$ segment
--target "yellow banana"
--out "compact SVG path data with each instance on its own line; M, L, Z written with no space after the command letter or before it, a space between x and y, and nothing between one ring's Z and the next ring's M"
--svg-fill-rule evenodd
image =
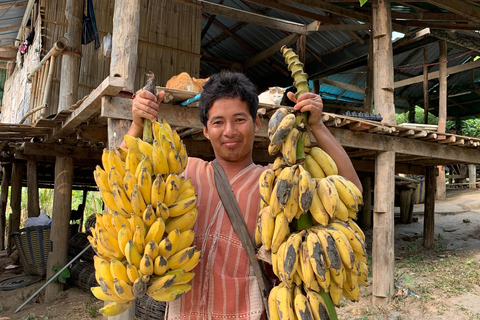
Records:
M358 201L358 205L362 205L363 203L363 195L359 188L351 181L344 177L341 177L344 179L344 183L348 185L354 192L357 197Z
M272 214L271 210L269 206L268 206L263 209L262 209L260 214L261 218L260 226L261 230L261 236L262 242L266 250L271 250L272 243L275 227L275 218Z
M276 157L272 165L272 170L275 171L278 169L282 169L287 166L287 164L283 156L280 156Z
M116 168L115 166L112 166L108 175L108 179L110 190L113 190L113 183L115 183L122 189L124 188L123 179L123 177Z
M195 273L191 272L185 272L183 276L183 277L175 279L174 285L186 284L192 280L195 275Z
M108 175L110 170L113 165L113 164L110 163L110 160L109 153L112 151L108 149L103 149L101 160L102 162L103 168L107 174Z
M182 269L182 266L194 257L195 251L195 246L191 246L193 247L188 247L174 254L167 259L168 261L168 268L172 270L177 269Z
M127 310L130 306L132 301L130 301L123 303L113 302L109 304L106 305L100 309L99 308L99 312L105 316L110 317L112 317L121 314Z
M267 204L268 205L270 201L270 199L272 192L274 186L275 176L274 170L270 169L265 169L267 170L263 171L259 179L259 186L260 196L263 202Z
M148 295L152 298L157 301L166 302L172 301L177 299L184 295L186 293L183 289L176 286L172 286L164 290L159 290L154 293Z
M282 108L277 109L273 115L271 117L268 123L268 136L271 137L275 132L280 124L283 118L288 114L288 110L286 108L282 107Z
M120 298L126 300L133 300L136 298L135 297L132 290L132 286L130 285L126 282L121 279L115 278L114 281L114 287L115 291Z
M148 254L144 254L140 262L140 272L144 275L152 275L154 270L154 263L153 261Z
M117 205L114 197L112 192L111 192L106 189L101 189L103 188L99 189L99 190L102 196L103 201L108 208L112 211L119 211L126 212L122 210L117 206Z
M187 150L185 145L182 140L179 149L177 149L178 153L179 154L182 166L182 173L184 169L185 170L186 167L188 162L188 155Z
M157 218L153 224L150 227L145 237L145 242L147 243L153 240L155 243L159 243L162 238L165 231L165 224L163 219L161 218Z
M145 247L144 254L148 254L150 258L151 258L153 262L159 254L159 245L152 240L148 242Z
M272 135L270 139L270 144L268 150L269 154L273 155L280 151L283 143L284 143L286 137L295 124L295 114L288 114L283 118L279 124L277 129Z
M132 288L133 293L137 298L141 298L144 296L145 296L147 289L147 284L150 279L150 276L148 275L143 275L138 278L135 281Z
M350 185L345 182L346 180L345 178L339 175L332 175L327 178L333 182L338 193L340 200L344 203L346 207L355 211L356 213L358 210L358 198L355 192Z
M275 217L278 213L282 212L282 209L279 202L278 203L278 198L276 197L277 189L278 184L275 183L274 187L273 187L268 207L270 207L271 214Z
M133 185L137 183L137 180L133 174L132 174L130 169L125 169L125 174L123 178L123 186L126 193L129 199L131 199L131 195L133 187Z
M168 207L170 207L175 201L178 195L179 189L180 180L176 173L171 173L166 179L165 183L166 183L164 200L163 203Z
M167 259L169 258L172 253L173 245L170 239L169 238L165 238L159 242L159 254L163 256ZM179 229L174 229L177 230Z
M120 250L118 246L118 242L116 238L115 238L110 234L106 231L102 229L100 229L96 232L98 232L98 238L100 246L101 246L113 257L117 259L120 259L123 255Z
M143 220L146 226L149 227L154 223L157 217L155 212L150 204L149 203L143 213Z
M169 209L169 217L177 217L182 215L191 210L196 205L197 201L197 197L198 196L194 195L192 197L182 200L174 202L173 204L169 206L168 211Z
M139 181L139 177L141 173L143 167L145 167L147 171L150 175L154 174L153 163L150 156L143 156L142 160L139 163L135 172L135 176Z
M128 278L131 283L134 283L140 276L136 267L133 265L129 263L128 263L126 267L127 273Z
M132 214L129 219L131 232L132 232L132 236L135 233L137 225L138 226L139 226L144 230L142 230L145 234L146 230L146 227L144 223L141 214L140 216L138 215Z
M277 306L276 294L279 288L279 286L274 286L270 291L268 299L268 308L269 312L270 320L281 320Z
M306 154L305 159L305 168L310 174L312 178L324 178L326 177L325 173L321 167L310 154Z
M100 300L107 301L122 303L125 303L129 301L127 300L123 300L118 297L118 295L106 294L108 293L103 292L100 286L95 286L97 287L91 287L90 290L95 297Z
M333 303L335 306L339 307L343 289L340 285L335 282L332 281L330 285L329 292L330 295Z
M148 172L146 167L144 166L143 166L137 180L138 180L139 189L146 204L151 204L151 198L152 180L150 172Z
M136 157L138 162L141 161L143 156L140 150L139 150L137 142L135 137L131 136L126 134L125 136L124 134L124 140L129 150L130 148L132 149L131 151ZM130 168L131 170L133 169L131 168ZM132 173L134 172L133 170Z
M155 279L150 285L147 290L147 294L151 296L151 295L160 290L164 290L171 287L174 283L177 278L182 278L184 274L183 269L180 273L176 272L172 273L173 272L166 273Z
M323 205L317 192L313 192L312 203L310 208L310 212L314 220L321 225L325 226L328 224L330 217L328 213Z
M344 222L348 221L349 215L348 209L342 200L341 199L338 203L337 209L335 213L335 219L333 220L337 220L337 219Z
M299 177L299 207L303 213L307 212L310 208L312 203L313 196L313 192L315 192L315 187L311 177L309 173L305 170L303 166L298 166L300 170Z
M350 227L356 231L359 235L361 239L365 242L365 235L363 231L361 229L357 224L356 222L351 219L348 219L347 223L348 223Z
M287 165L292 166L297 162L296 154L297 142L299 138L300 134L299 130L296 128L292 128L287 135L283 144L282 149L282 153L287 164Z
M322 179L317 179L317 192L319 196L321 201L329 215L332 220L335 216L335 213L339 205L340 199L337 191L334 185L329 179L326 178Z
M321 283L325 281L326 273L328 273L326 266L323 249L321 245L320 241L316 233L310 232L308 235L306 240L309 259L311 265L314 272L321 280Z
M357 278L358 283L363 285L365 286L369 286L368 277L368 267L366 263L357 260L358 264L358 268L359 274Z
M192 245L193 241L194 241L195 233L193 230L189 229L180 233L180 238L179 236L178 244L177 248L174 253L178 252Z
M346 268L350 270L353 269L355 260L355 255L353 250L346 236L339 230L331 226L325 229L333 238L335 240L336 246L342 261Z
M125 160L125 169L128 169L133 175L136 171L137 167L140 160L138 159L136 153L135 155L134 149L130 147L131 148L128 148L127 154Z
M284 269L284 258L285 254L286 242L283 242L280 246L276 254L274 255L275 257L272 256L272 264L275 260L276 262L276 266L271 265L274 272L282 282L283 283L291 285L290 279L287 279L287 275Z
M155 258L154 263L154 274L157 275L163 275L168 269L168 262L166 258L161 255L159 255Z
M116 169L122 178L124 176L125 164L120 157L115 151L116 150L111 150L108 155L109 159L110 160L108 160L111 166L115 166L117 168Z
M294 168L290 167L285 167L280 174L276 182L276 193L271 196L276 196L281 209L285 206L290 198L291 194L291 190L293 185Z
M193 228L194 225L196 221L198 215L198 211L197 207L194 207L193 209L182 215L178 217L173 218L169 218L165 226L165 232L169 232L175 229L179 229L180 232Z
M346 292L349 293L355 290L358 285L357 279L358 277L358 272L359 272L357 268L358 264L356 262L355 265L353 269L351 270L346 270L345 275L346 273L346 278L344 284L344 291L348 291Z
M309 257L307 244L304 240L301 245L301 248L299 252L300 254L299 259L300 265L298 269L301 270L301 274L303 282L305 287L311 289L316 280L312 266L310 262L310 257Z
M129 215L133 210L130 202L128 198L123 189L119 187L116 183L113 183L112 188L112 194L116 205L120 210L118 211L123 211L124 214Z
M324 277L319 277L316 273L315 275L316 281L318 285L318 287L317 292L321 292L320 286L323 290L323 291L328 292L329 290L330 284L332 280L331 273L331 269L327 269L329 270L326 270Z
M348 225L348 223L336 221L329 224L334 227L344 234L348 240L354 252L356 259L365 263L367 263L366 250L364 242L355 230Z
M120 279L131 285L131 284L134 284L128 279L127 272L126 268L124 264L118 260L114 259L111 259L110 266L110 271L113 278ZM123 299L125 299L125 298L118 295Z
M303 230L302 232L294 233L290 235L286 242L283 259L280 257L278 257L279 262L283 261L283 268L286 278L286 283L291 283L293 280L293 274L296 270L299 264L299 253L301 246L303 234L305 233Z
M99 189L104 189L109 191L111 190L109 184L108 178L108 174L98 165L97 165L95 170L94 171L94 178Z
M336 164L332 158L324 151L321 148L317 147L312 147L310 151L310 154L321 167L323 170L326 176L335 175L339 174L338 173L338 169Z
M142 154L144 156L148 156L151 158L153 146L149 143L146 142L139 138L136 139L136 140L138 148Z
M114 278L111 272L111 270L110 263L96 256L94 256L94 259L97 258L99 259L99 267L97 268L98 267L95 268L98 273L99 271L100 276L105 279L108 279L113 281Z
M142 195L137 184L132 185L132 191L130 197L130 201L132 208L132 212L137 216L141 217L146 208L146 205Z
M170 143L171 146L168 152L167 159L170 172L174 173L179 174L183 172L183 168L182 161L180 155L177 150L174 146L173 143Z
M140 254L143 254L145 247L145 234L142 227L139 225L138 224L132 238L134 244L138 250Z
M172 254L173 254L179 251L178 250L180 238L181 233L180 232L178 229L174 229L168 233L167 238L170 239L170 240L172 244L172 251L171 249Z
M157 203L159 202L163 202L165 194L165 189L166 185L161 174L157 174L156 178L155 179L152 184L151 195L151 202L152 206L156 209L157 207Z
M129 263L133 265L138 269L136 270L140 269L140 262L142 258L142 256L139 251L138 249L135 245L132 240L129 240L125 248L125 256L128 262Z
M195 196L195 188L193 185L192 186L189 178L188 181L190 182L186 182L182 179L179 180L182 182L181 188L180 186L178 194L176 201L177 202L184 200L191 197ZM184 187L184 186L186 184L191 186L187 188Z
M311 309L311 307L308 301L306 296L301 293L298 294L294 296L294 309L298 320L313 320L313 313Z
M277 252L279 247L284 241L289 234L290 234L289 223L284 213L279 213L274 219L274 229L272 238L271 243L271 248L270 248L272 253L276 253ZM262 227L262 233L263 231L263 225Z
M171 127L165 119L162 119L162 134L166 134L169 140L172 141L173 141L173 131Z
M169 210L167 206L162 202L157 202L156 215L157 218L161 217L164 220L168 219L170 215L169 214Z
M129 225L129 221L124 216L120 214L116 211L115 210L112 214L112 218L111 219L113 228L116 230L116 234L113 235L116 236L120 230L123 224L128 225Z
M102 221L105 230L112 236L116 237L118 231L115 229L112 222L113 218L113 214L106 211L104 211L101 217L102 217Z
M312 314L313 318L311 319L316 320L325 320L330 319L325 301L324 300L320 294L311 290L306 290L307 296L308 301L311 307Z
M276 292L276 302L278 310L279 315L281 320L294 320L292 317L293 306L292 299L292 295L289 289L285 287L279 287Z
M341 264L341 260L340 256L336 247L335 241L329 233L322 229L317 231L317 235L319 239L320 243L322 247L325 259L325 264L326 268L330 268L330 270L334 270L337 278L340 274Z
M156 138L153 142L152 156L152 160L154 164L154 171L155 175L166 175L170 172L169 168L167 155L163 149L161 145L157 139Z
M300 212L299 207L299 174L300 172L298 168L294 170L294 175L292 181L292 186L290 198L286 204L283 211L289 223L292 221L294 217L298 217Z

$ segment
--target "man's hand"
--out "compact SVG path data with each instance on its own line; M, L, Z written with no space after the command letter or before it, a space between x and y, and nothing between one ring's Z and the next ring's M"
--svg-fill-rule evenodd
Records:
M160 91L156 97L150 92L146 90L141 90L135 97L133 101L132 108L133 121L132 126L139 128L143 128L144 119L148 119L154 121L158 119L158 112L159 108L158 103L162 101L166 92Z
M318 126L323 126L323 123L321 121L321 117L323 109L323 103L322 99L319 95L312 93L304 93L296 100L294 92L288 92L287 96L291 101L296 103L294 110L305 112L310 112L307 125L312 129Z

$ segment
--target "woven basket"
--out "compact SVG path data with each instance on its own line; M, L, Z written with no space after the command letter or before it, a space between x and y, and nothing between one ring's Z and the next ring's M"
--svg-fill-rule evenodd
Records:
M85 230L90 236L91 234L90 228L94 228L95 226L96 220L96 216L95 214L91 214L87 219L84 224Z
M70 270L70 277L68 280L69 283L85 291L89 292L91 287L98 286L95 276L95 270L92 262L74 262Z
M165 312L166 302L159 302L155 300L147 295L143 296L145 297L135 299L135 316L147 320L163 320L165 316Z
M19 253L21 263L25 274L30 275L34 275L45 276L46 274L47 261L49 252L52 251L52 244L50 240L50 226L34 226L21 229L12 233L11 236Z
M89 245L88 234L86 233L78 233L70 238L68 248L68 262L74 258L83 250ZM96 254L91 246L86 252L82 254L79 259L87 261L93 262L93 256Z

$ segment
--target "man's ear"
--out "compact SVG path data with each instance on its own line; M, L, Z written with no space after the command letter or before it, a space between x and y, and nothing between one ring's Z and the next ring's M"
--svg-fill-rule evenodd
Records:
M208 131L206 126L204 124L203 127L203 133L205 137L209 140L210 140L209 137Z
M260 130L261 122L259 117L258 116L257 114L255 121L255 133L256 133Z

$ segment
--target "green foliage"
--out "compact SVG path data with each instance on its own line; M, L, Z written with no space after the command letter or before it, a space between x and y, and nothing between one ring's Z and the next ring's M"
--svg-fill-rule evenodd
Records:
M360 6L362 6L369 0L359 0L360 4Z
M415 106L415 123L419 124L423 124L424 122L424 110L420 107L419 106ZM405 123L409 123L408 116L409 112L407 110L407 112L396 114L396 120L397 124ZM430 113L428 113L428 124L438 124L438 117L437 117Z
M54 281L54 282L58 281L61 283L65 284L67 279L70 278L70 270L67 268L61 272ZM52 271L57 272L63 268L63 266L57 264L52 267Z

